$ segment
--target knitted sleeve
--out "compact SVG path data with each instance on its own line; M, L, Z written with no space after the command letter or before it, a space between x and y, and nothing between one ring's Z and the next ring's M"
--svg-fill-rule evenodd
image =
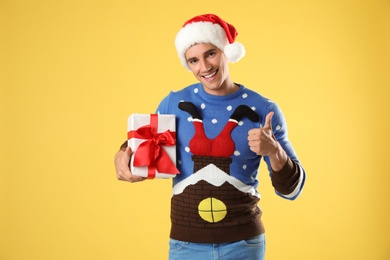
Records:
M288 195L293 193L296 188L297 188L300 181L300 176L301 174L299 165L295 162L288 158L288 160L284 167L279 171L272 171L271 177L271 181L273 186L276 190L278 192L283 195Z
M270 171L271 180L277 194L285 199L294 200L299 196L303 188L305 182L306 176L305 172L300 162L292 145L288 138L288 134L287 125L285 118L280 108L275 103L271 103L267 109L266 114L272 111L275 113L272 119L272 125L274 132L275 137L282 147L287 154L289 158L287 162L283 168L279 171L273 171L268 156L264 157L264 158L268 165L269 173Z

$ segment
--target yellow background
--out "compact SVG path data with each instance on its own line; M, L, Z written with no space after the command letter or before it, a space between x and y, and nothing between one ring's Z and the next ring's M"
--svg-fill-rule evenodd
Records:
M169 226L170 180L157 180L134 184L117 181L114 170L112 157L126 137L127 116L133 113L151 113L170 89L176 90L194 82L193 76L182 67L176 55L173 43L174 37L184 21L197 14L213 12L232 23L239 31L238 40L246 46L247 54L241 61L230 66L233 79L275 100L283 110L288 121L290 138L307 172L307 182L302 196L294 202L284 200L274 195L267 173L262 166L260 193L267 238L267 259L359 259L390 260L389 219L389 132L390 4L389 0L207 1L176 1L72 0L63 1L41 0L0 0L0 171L0 260L33 259L167 259Z

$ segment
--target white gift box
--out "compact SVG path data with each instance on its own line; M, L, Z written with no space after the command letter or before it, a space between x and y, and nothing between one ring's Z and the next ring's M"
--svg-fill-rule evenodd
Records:
M128 146L130 146L133 152L133 154L131 158L130 167L132 174L150 179L159 178L173 178L179 173L175 166L176 166L176 147L175 116L173 115L161 114L131 114L128 119Z

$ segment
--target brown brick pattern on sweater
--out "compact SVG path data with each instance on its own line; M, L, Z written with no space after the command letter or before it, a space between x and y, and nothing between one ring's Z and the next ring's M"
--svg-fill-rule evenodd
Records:
M194 171L195 173L199 170L205 167L210 164L213 164L221 170L229 175L230 175L230 165L232 161L232 158L228 157L224 157L204 156L200 156L194 155L193 154L192 159L194 163Z
M219 187L214 186L203 180L196 184L187 186L183 192L183 193L173 196L171 206L171 220L174 225L183 226L204 228L223 227L235 226L253 221L262 213L257 206L259 199L256 197L246 193L243 193L227 182ZM227 214L224 219L216 223L209 223L201 218L198 212L198 205L204 198L216 198L224 202L227 208Z

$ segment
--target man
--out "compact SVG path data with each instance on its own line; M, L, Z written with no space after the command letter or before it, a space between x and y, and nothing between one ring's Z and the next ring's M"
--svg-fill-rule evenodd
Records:
M287 137L287 126L282 112L275 103L240 84L233 82L229 74L228 62L238 62L246 53L241 43L234 42L238 32L235 28L214 14L207 14L194 17L186 22L176 36L175 45L180 59L184 67L191 71L199 82L176 92L172 92L158 105L157 114L175 114L177 121L177 167L180 172L173 180L173 194L171 204L171 225L169 259L173 260L180 259L264 259L265 249L264 229L258 204L260 196L257 190L258 183L257 176L261 158L267 163L273 185L277 194L283 198L293 200L297 198L301 192L305 181L305 173ZM125 142L115 157L115 165L118 179L133 182L141 181L145 179L131 174L128 165L132 152Z

